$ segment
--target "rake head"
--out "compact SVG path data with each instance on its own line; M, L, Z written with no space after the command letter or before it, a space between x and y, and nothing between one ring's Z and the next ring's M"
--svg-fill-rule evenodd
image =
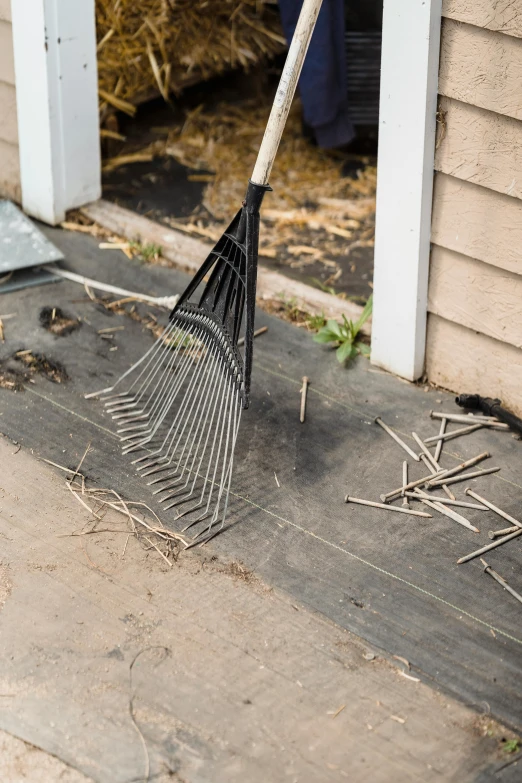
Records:
M128 456L164 510L174 509L175 519L184 519L184 530L194 527L196 534L192 544L206 542L224 527L232 474L234 452L242 409L248 407L252 364L260 204L268 187L250 183L243 206L202 265L172 311L165 331L147 352L109 388L88 396L99 396L115 422L124 455ZM245 313L244 353L239 352L238 343Z

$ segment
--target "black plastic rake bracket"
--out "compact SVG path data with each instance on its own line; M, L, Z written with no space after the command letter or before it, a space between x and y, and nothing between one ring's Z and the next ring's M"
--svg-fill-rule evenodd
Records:
M190 313L191 318L197 315L208 316L221 329L224 342L233 353L242 375L241 390L243 407L247 408L249 403L252 365L259 239L260 207L265 193L273 189L268 185L260 185L249 182L243 205L201 266L179 299L170 316L171 320ZM237 345L243 318L245 317L244 357L242 357ZM190 300L206 277L205 288L197 301Z

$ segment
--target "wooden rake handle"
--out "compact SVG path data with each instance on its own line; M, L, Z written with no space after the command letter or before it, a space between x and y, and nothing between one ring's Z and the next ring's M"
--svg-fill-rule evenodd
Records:
M287 57L254 169L251 180L255 185L267 185L293 99L302 67L315 26L322 0L304 0L302 8L292 41L288 51Z

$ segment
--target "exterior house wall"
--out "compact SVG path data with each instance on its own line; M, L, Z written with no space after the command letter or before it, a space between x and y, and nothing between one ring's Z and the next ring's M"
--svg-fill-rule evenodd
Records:
M21 202L21 197L19 156L14 63L10 0L0 0L0 197L6 197Z
M439 97L429 283L426 367L429 378L442 386L456 391L500 397L505 404L522 416L522 99L522 5L508 0L444 0L439 75Z

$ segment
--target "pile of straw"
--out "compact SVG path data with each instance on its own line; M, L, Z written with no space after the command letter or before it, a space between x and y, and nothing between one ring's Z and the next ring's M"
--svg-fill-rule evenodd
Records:
M373 247L376 182L376 168L360 157L361 169L357 177L343 176L343 165L346 161L345 155L320 149L303 136L300 103L297 99L293 105L270 178L273 191L266 196L262 212L263 222L263 255L285 259L290 266L300 268L318 261L338 277L339 268L336 258L348 255L354 248ZM190 114L182 125L170 132L163 148L158 144L154 153L170 155L190 169L214 173L188 175L190 179L207 181L202 203L208 218L202 220L195 216L185 221L167 220L173 227L215 239L240 206L256 159L270 109L269 103L260 106L258 101L250 101L240 105L221 103L213 111L206 111L202 105Z
M187 84L210 78L228 69L238 67L247 68L283 49L285 44L275 0L138 0L96 0L99 81L101 102L133 115L136 103L160 94L167 100L170 94L179 92Z
M205 194L204 205L216 220L226 220L240 205L259 150L271 107L271 101L250 100L237 104L223 102L208 112L202 105L188 115L182 125L170 131L164 152L192 170L212 171ZM302 207L315 209L324 198L349 199L375 196L376 170L371 167L366 168L362 180L342 176L342 168L346 159L343 154L320 149L303 136L300 101L295 99L285 129L270 178L270 183L274 190L266 200L273 210L287 211ZM364 218L372 213L372 206L369 202ZM355 218L362 218L359 210ZM263 211L266 218L267 203Z

